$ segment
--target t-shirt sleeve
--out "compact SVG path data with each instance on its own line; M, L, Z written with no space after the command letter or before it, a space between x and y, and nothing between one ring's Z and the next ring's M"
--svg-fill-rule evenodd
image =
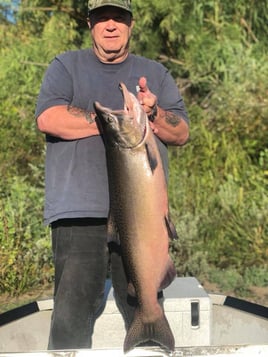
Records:
M158 103L160 107L164 108L165 110L170 111L176 114L186 121L189 125L189 120L186 108L183 99L177 86L175 81L168 70L166 69L165 68L165 73L163 79L160 92L158 99Z
M51 63L48 68L44 76L43 80L37 101L35 115L36 119L43 111L53 106L60 105L67 105L72 102L73 94L73 85L71 76L61 61L56 57Z

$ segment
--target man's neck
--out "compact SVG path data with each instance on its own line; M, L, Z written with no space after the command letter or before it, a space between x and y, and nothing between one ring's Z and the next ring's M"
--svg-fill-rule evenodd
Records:
M121 63L125 61L129 54L129 52L127 49L123 54L119 54L115 52L106 53L102 54L93 46L92 48L94 53L99 60L101 62L107 64L116 64Z

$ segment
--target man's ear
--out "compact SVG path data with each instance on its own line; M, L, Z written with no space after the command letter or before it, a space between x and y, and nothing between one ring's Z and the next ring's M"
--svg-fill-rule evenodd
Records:
M92 26L89 18L87 18L87 23L90 30L91 30Z

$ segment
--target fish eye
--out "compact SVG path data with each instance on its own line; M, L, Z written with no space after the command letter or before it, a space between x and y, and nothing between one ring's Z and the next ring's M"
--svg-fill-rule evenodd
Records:
M107 119L109 123L112 123L114 121L112 116L110 115L109 114Z

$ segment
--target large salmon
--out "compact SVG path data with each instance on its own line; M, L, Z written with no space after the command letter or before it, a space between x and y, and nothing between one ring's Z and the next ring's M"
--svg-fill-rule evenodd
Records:
M124 110L113 110L104 107L98 102L93 103L97 116L96 121L102 133L106 150L110 200L110 211L108 223L108 239L115 240L119 237L124 261L130 281L129 292L134 288L138 301L138 305L133 322L128 330L124 343L124 351L127 352L139 344L148 341L154 341L170 351L174 350L174 338L163 310L158 301L157 296L158 291L170 284L176 275L176 271L168 253L169 243L169 238L176 236L175 229L169 218L167 190L166 181L161 159L154 135L150 127L147 116L135 96L121 83L120 87L124 98Z

